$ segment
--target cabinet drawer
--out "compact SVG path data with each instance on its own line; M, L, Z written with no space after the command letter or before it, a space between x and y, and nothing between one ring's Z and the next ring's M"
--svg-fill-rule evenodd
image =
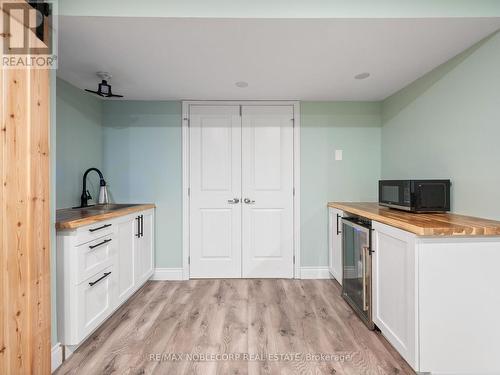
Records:
M76 248L77 260L77 285L98 272L110 266L113 262L113 258L115 254L116 242L114 234L109 234L79 246Z
M77 316L78 336L81 340L94 330L100 323L106 319L113 309L113 291L115 287L115 276L113 267L111 266L89 278L84 282L77 286L77 303L78 307L76 311Z
M85 243L110 234L113 233L114 227L113 223L109 221L102 221L88 226L82 227L77 229L76 245L84 244Z

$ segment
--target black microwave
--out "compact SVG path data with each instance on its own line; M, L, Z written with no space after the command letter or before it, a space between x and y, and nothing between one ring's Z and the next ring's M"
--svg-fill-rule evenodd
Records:
M451 184L450 180L381 180L379 183L379 204L383 206L413 212L446 212L450 210L450 188Z

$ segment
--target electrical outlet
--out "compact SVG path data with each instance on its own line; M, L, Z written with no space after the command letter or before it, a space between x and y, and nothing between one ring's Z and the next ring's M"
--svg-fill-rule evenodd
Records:
M343 158L343 150L335 150L335 160L337 161L341 161Z

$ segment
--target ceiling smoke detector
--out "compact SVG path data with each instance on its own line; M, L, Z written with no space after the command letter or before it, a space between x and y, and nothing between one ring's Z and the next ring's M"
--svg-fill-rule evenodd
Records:
M90 89L85 89L85 91L92 93L93 93L102 97L110 98L111 97L123 97L123 95L113 94L111 89L111 85L108 82L112 76L110 73L106 72L97 72L96 75L101 79L101 83L98 84L98 88L97 91L89 90Z
M354 76L354 78L358 80L362 80L367 78L370 77L370 73L366 72L362 72L364 73L360 73Z
M239 81L235 83L235 87L236 86L240 88L244 88L248 87L248 82L243 81Z

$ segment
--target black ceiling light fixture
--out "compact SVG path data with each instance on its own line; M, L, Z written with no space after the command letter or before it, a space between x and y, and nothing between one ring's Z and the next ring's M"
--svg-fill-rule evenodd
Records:
M108 80L112 77L110 73L106 72L96 72L97 76L101 79L101 83L98 84L98 90L96 91L85 89L85 91L96 94L102 97L108 98L113 97L123 97L123 95L113 94L111 89L111 85L109 83L108 85Z

